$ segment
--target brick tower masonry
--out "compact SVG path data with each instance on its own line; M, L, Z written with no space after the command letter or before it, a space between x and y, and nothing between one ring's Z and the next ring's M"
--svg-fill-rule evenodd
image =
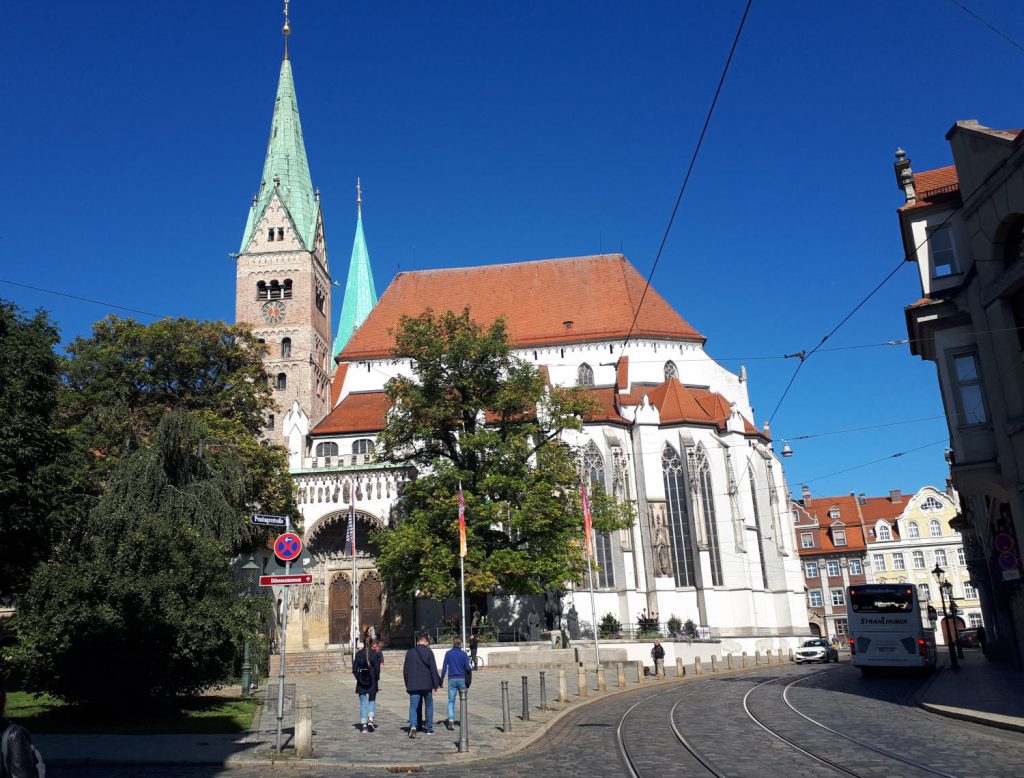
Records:
M266 343L265 360L278 408L268 420L267 439L287 445L288 441L283 427L283 417L297 406L313 426L328 413L330 397L330 292L331 286L318 190L313 190L305 151L291 67L286 48L281 68L268 147L259 191L253 198L237 259L236 290L236 321L250 324L257 338Z

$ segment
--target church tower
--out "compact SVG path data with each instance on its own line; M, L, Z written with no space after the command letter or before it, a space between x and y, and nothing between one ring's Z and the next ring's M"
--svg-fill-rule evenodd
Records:
M360 180L357 178L357 224L342 306L332 350L335 359L339 355L355 331L367 317L378 301L362 222L362 192Z
M236 288L236 321L250 324L257 338L265 344L265 365L270 376L278 409L268 421L267 439L286 444L282 419L297 403L313 426L329 412L330 388L330 279L318 190L312 188L287 45L291 30L285 5L285 43L269 140L259 192L253 197L237 259Z

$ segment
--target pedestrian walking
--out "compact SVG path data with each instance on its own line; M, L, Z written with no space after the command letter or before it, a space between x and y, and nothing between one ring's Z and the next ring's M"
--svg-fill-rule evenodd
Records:
M983 625L979 625L976 630L976 634L978 643L983 656L987 657L987 634Z
M433 734L433 693L440 688L441 681L434 656L430 649L427 634L420 633L417 638L417 643L406 653L403 670L405 686L410 698L409 719L409 738L415 738L417 723L417 709L422 699L425 704L425 724L427 734Z
M376 700L380 671L379 657L370 644L366 642L363 649L357 652L353 660L352 671L356 681L355 691L359 697L360 715L360 728L362 733L373 733L376 728L375 720Z
M476 667L477 663L477 658L479 639L477 634L473 634L469 639L469 643L471 662L472 667Z
M384 656L382 651L381 644L379 639L375 639L373 642L372 647L374 653L377 657L380 669L383 669L384 665Z
M448 681L448 697L446 726L449 731L454 730L455 701L459 691L467 689L466 677L470 667L469 657L462 648L462 642L460 636L453 639L453 648L447 651L444 657L440 676L443 681L447 673Z
M8 720L6 716L6 689L0 680L0 774L6 778L35 778L39 775L45 773L45 767L39 754L32 744L31 737L26 729Z

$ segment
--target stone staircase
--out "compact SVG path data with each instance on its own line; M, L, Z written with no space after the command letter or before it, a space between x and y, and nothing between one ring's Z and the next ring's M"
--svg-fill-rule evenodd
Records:
M286 657L286 674L317 674L331 672L348 671L350 662L340 648L331 650L304 652L287 652ZM270 666L269 677L274 678L278 676L280 656L275 654L270 656Z

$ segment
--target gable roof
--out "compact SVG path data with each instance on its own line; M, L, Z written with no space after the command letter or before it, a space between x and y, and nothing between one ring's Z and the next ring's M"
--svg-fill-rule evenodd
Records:
M386 393L382 391L372 391L370 392L355 392L348 395L311 431L311 435L332 434L346 434L356 432L376 432L384 429L386 422L386 416L390 406Z
M509 341L517 347L625 338L632 328L633 335L702 342L706 339L686 321L652 288L648 289L634 328L633 319L647 282L635 267L621 253L463 268L398 273L375 307L341 352L342 359L353 360L391 356L395 344L391 331L403 315L416 316L428 307L439 312L450 310L460 312L468 306L472 319L487 325L500 316L506 317Z

